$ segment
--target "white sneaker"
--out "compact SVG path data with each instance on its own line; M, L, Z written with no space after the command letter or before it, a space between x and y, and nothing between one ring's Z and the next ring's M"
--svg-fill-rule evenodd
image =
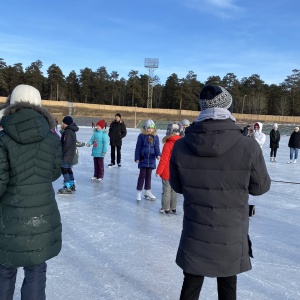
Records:
M151 190L145 190L145 196L143 196L147 199L154 200L156 200L156 198L151 192Z
M93 177L92 176L91 181L95 181L97 178L98 177Z
M137 191L137 195L136 200L141 201L141 199L142 191Z
M297 162L296 158L293 162L295 164Z
M293 163L293 160L290 160L288 163L288 164Z

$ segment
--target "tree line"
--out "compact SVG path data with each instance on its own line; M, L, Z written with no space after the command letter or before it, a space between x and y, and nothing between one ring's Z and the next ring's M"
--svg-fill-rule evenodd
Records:
M81 69L78 75L73 69L66 77L58 65L52 64L47 70L47 76L43 75L42 69L43 65L39 59L24 69L22 63L17 63L13 65L7 65L4 59L0 58L0 96L8 96L12 91L14 87L20 84L28 84L34 86L40 91L43 100L50 100L102 104L129 106L147 107L148 87L149 76L132 69L128 74L128 78L120 77L117 71L113 71L109 74L103 65L95 71L89 68ZM267 85L257 73L239 80L234 73L228 73L222 78L216 75L208 77L205 82L200 82L193 71L189 71L185 78L180 78L174 73L167 78L165 84L161 84L158 75L151 79L153 85L152 108L164 108L190 110L199 110L198 99L201 88L207 84L220 85L226 88L233 96L235 113L276 115L295 116L300 116L300 70L295 69L282 83Z

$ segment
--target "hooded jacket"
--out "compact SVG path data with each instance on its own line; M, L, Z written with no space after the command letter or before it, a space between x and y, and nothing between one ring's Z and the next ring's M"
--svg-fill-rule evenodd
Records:
M72 123L66 127L62 132L61 138L62 152L62 161L64 164L68 164L72 165L73 164L73 160L76 153L76 141L77 143L76 133L79 129L76 123Z
M249 195L261 195L270 189L270 180L261 149L256 141L242 135L241 129L229 119L224 120L209 120L194 123L186 129L184 138L177 141L173 147L170 165L170 183L175 192L183 194L184 198L184 210L183 227L176 260L177 264L186 272L191 274L212 277L228 277L251 269L250 254L251 249L248 243L249 213L248 201Z
M158 138L156 129L154 130L152 134L148 134L146 129L142 127L142 132L138 135L135 151L135 161L139 160L138 167L139 168L146 167L154 169L156 168L156 158L160 156L161 155L159 145L159 138Z
M259 125L259 127L258 131L255 131L253 127L253 131L254 130L253 136L256 141L257 141L261 148L264 144L266 139L266 135L262 132L263 124L260 122L258 122L254 123Z
M93 145L92 152L91 156L92 155L94 157L103 157L103 153L107 154L108 140L107 130L103 129L99 130L95 129L94 132L94 133L91 138L87 144L92 145Z
M0 174L0 264L10 267L15 267L35 265L43 262L57 255L61 249L61 234L62 228L60 214L58 209L52 184L61 174L61 147L59 138L49 129L55 126L54 120L46 110L37 106L20 102L11 106L6 109L2 118L2 124L3 129L0 133L0 159L1 163Z

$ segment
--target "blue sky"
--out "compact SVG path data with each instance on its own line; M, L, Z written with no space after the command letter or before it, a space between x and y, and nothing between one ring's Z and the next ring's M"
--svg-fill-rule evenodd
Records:
M66 77L73 69L78 74L81 69L87 67L95 71L102 66L106 67L108 73L117 71L121 77L128 78L128 73L132 70L137 70L141 74L149 74L144 65L144 58L159 58L159 67L154 73L164 83L173 72L181 78L185 77L191 69L197 75L197 79L203 82L210 76L215 75L222 77L229 73L234 73L239 80L257 73L267 84L279 84L291 74L293 69L300 69L300 23L299 18L300 0L154 0L150 1L136 0L83 0L59 0L45 1L27 0L9 0L1 2L0 35L0 57L9 65L21 62L25 68L38 59L43 62L43 74L47 76L46 70L53 63L59 66Z

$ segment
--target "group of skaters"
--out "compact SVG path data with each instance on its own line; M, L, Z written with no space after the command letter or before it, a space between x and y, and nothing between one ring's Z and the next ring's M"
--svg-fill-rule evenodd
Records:
M263 126L261 122L256 122L253 126L247 125L243 130L243 135L254 138L262 148L266 140L266 135L262 131ZM297 162L300 145L300 135L299 128L300 127L296 126L289 139L288 146L290 149L290 159L287 163L289 164ZM270 139L270 162L278 162L276 157L277 153L277 149L279 148L280 137L280 133L278 129L278 124L274 123L269 135Z
M271 183L261 148L266 138L262 131L262 124L258 122L244 134L253 138L244 137L232 114L233 100L229 92L221 86L207 85L200 91L199 102L201 113L191 125L187 120L168 124L161 151L155 123L151 119L147 120L137 138L134 157L140 171L137 182L137 201L141 200L143 187L145 191L144 196L152 201L156 199L151 190L151 172L156 169L156 175L162 179L162 204L160 212L164 214L176 213L177 193L183 194L183 226L176 259L176 263L183 271L183 283L180 296L181 300L198 300L205 277L217 277L218 299L223 300L236 300L237 274L251 270L252 245L249 235L249 195L258 196L268 192ZM47 266L46 261L58 255L62 246L62 225L52 183L63 174L64 186L59 193L72 193L76 188L72 168L78 144L76 133L79 129L71 116L65 116L62 121L60 140L55 131L55 120L41 105L41 97L38 90L29 85L19 85L13 90L6 103L0 107L1 130L0 135L0 299L13 299L18 267L23 267L25 275L21 290L21 299L46 299L45 291ZM94 172L92 180L102 181L104 176L104 159L110 143L111 149L111 161L108 167L121 166L121 152L122 140L126 135L126 127L119 112L107 130L105 120L99 120L95 125L93 133L86 146L92 146L92 155L94 159ZM277 123L270 133L271 161L275 161L280 139ZM297 126L289 141L293 163L297 160L299 145L299 130Z

